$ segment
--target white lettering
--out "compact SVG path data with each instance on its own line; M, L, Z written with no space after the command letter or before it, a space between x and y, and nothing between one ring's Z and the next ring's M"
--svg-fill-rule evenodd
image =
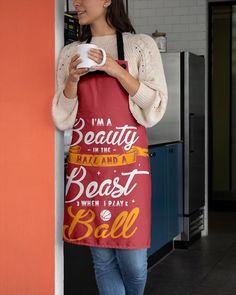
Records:
M124 186L119 183L120 179L118 176L113 179L106 179L99 184L97 181L93 181L89 182L86 187L87 178L86 180L86 168L81 166L80 168L74 168L69 176L67 176L66 193L67 194L72 184L78 187L74 190L78 193L71 199L66 201L66 203L70 203L75 201L79 199L84 192L87 198L93 198L98 195L101 196L110 196L113 198L118 198L122 196L128 196L134 189L137 185L137 183L133 183L134 179L136 175L142 175L149 174L149 171L140 171L137 169L132 170L134 171L123 173L122 171L121 176L125 176L128 177ZM78 178L81 171L82 175Z
M78 139L72 145L72 146L77 145L83 140L87 145L96 144L107 144L116 145L120 146L124 144L124 148L126 151L130 149L135 142L139 139L139 136L137 136L137 127L125 125L121 127L116 127L116 132L115 130L111 130L107 132L103 130L99 131L96 133L92 132L94 131L89 131L85 134L82 133L82 129L84 128L85 124L85 123L84 119L80 118L73 128L73 132L74 132L78 135Z

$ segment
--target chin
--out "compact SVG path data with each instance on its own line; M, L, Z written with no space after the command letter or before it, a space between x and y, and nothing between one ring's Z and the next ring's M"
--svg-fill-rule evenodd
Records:
M80 20L82 21L79 21L79 25L89 25L89 22L84 21Z
M88 19L84 18L85 19L82 18L78 20L80 25L89 25L90 23Z

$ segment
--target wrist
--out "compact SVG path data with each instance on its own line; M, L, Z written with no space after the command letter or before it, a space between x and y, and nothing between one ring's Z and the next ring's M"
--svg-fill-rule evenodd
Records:
M77 93L77 83L79 82L76 82L72 80L72 81L68 78L66 83L65 88L63 92L65 97L69 99L74 99L76 97Z
M129 72L122 68L122 70L120 72L119 77L118 79L120 83L123 87L128 93L130 96L134 96L137 92L140 86L140 82L132 76Z
M116 78L121 82L125 80L126 80L128 74L129 76L129 74L125 69L121 67L118 73Z
M72 85L76 84L76 86L78 82L79 80L80 79L75 79L74 77L69 75L67 79L67 83Z

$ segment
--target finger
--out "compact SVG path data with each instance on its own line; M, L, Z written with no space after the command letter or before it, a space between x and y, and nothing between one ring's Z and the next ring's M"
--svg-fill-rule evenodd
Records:
M107 70L105 66L92 66L91 69L96 70L102 71L106 71Z
M90 52L96 54L102 54L102 51L99 49L91 48L91 50L90 48L88 52Z
M80 57L80 56L81 55L77 54L73 56L71 60L71 63L75 61L76 59Z
M88 57L96 61L99 60L97 61L101 61L103 57L102 53L101 52L101 51L96 52L92 51L88 53Z
M81 68L76 71L76 72L80 75L88 72L90 70L87 68Z
M96 62L98 64L100 64L102 62L102 58L100 57L89 56L89 58Z
M96 57L102 58L103 55L101 51L98 51L94 52L96 51L92 51L88 53L90 55Z
M73 69L77 67L77 65L81 63L82 62L82 58L81 60L80 58L76 60L70 64L70 69Z
M77 60L73 62L74 67L75 67L79 64L82 63L82 59L81 58L77 59Z

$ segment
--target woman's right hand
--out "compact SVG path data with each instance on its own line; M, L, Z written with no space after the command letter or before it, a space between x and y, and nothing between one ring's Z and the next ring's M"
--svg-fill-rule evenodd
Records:
M77 54L73 56L69 65L69 74L68 78L70 81L71 82L77 83L82 75L86 74L89 70L88 68L83 68L77 69L77 65L79 65L82 61L79 54Z
M77 54L73 56L69 65L69 75L67 79L64 91L64 95L68 98L73 99L77 96L77 84L81 76L87 73L90 70L87 68L83 68L77 69L77 65L81 63L82 61L80 58L79 54Z

